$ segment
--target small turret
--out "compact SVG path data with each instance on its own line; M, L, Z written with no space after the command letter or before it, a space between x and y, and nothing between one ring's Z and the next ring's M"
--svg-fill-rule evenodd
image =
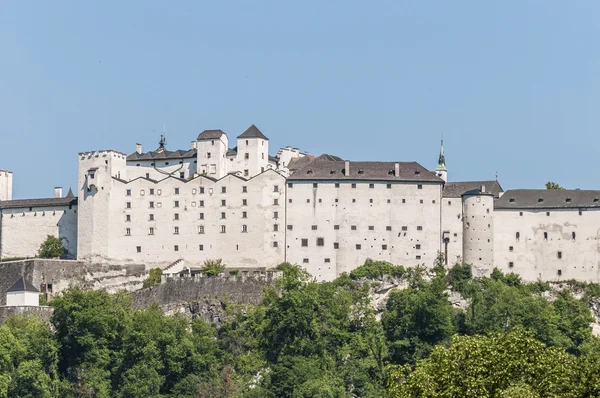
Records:
M443 137L441 140L441 145L440 150L437 167L436 166L435 172L436 176L437 176L446 182L447 182L447 176L448 172L445 163L445 159L443 143Z

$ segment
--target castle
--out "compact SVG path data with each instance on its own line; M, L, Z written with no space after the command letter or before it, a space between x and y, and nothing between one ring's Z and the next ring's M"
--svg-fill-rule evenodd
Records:
M71 191L66 195L57 187L54 198L42 199L12 200L12 173L0 170L0 258L33 257L48 234L61 238L68 258L98 263L144 264L149 268L181 261L199 266L207 259L222 258L225 264L236 267L271 267L283 262L299 264L318 280L330 280L363 264L366 259L381 260L406 266L432 265L441 251L450 265L459 259L471 264L478 274L489 273L494 267L519 274L526 280L565 280L600 281L600 191L568 190L503 190L497 181L449 182L442 142L437 166L432 172L415 162L350 161L326 154L316 157L290 147L280 149L275 156L269 156L269 139L253 124L232 144L222 130L205 130L185 150L169 151L163 136L156 151L143 152L141 144L129 155L113 150L102 150L79 153L77 198Z

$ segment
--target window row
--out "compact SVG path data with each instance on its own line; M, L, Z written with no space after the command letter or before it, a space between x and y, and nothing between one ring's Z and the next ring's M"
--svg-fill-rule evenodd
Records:
M173 235L180 235L180 226L173 226ZM198 234L204 234L206 230L204 225L200 225L198 228ZM227 233L227 225L220 225L220 233ZM155 235L155 227L148 227L148 235ZM241 227L241 232L246 233L249 231L248 226L244 224ZM131 236L131 228L125 228L125 236ZM273 232L279 232L278 224L273 224Z
M205 194L205 187L192 188L192 194ZM148 195L155 195L155 189L151 187L148 191ZM273 192L279 192L279 186L274 184L273 188ZM227 187L222 185L221 189L221 193L227 193ZM180 192L180 188L174 188L174 194L179 196ZM132 196L132 190L127 188L126 192L126 196ZM147 190L143 189L140 192L140 196L145 196ZM156 195L162 195L162 189L156 189ZM242 186L242 193L247 193L247 186ZM209 193L212 194L213 192L213 188L209 188Z
M158 202L150 201L148 204L148 208L162 208L162 202ZM205 207L205 201L201 200L196 203L195 201L190 202L191 207ZM173 208L180 208L180 201L177 200L173 202ZM223 198L220 203L221 207L227 207L227 201ZM278 206L280 201L276 198L273 198L273 206ZM126 202L126 209L132 209L132 202ZM247 199L242 199L242 206L247 206L248 204Z
M372 204L374 203L374 199L370 198L368 203ZM401 200L402 204L406 204L407 200L404 198ZM288 203L293 203L293 198L288 198ZM424 204L424 199L419 199L419 204ZM352 203L357 203L357 199L353 198L351 200ZM311 199L307 197L306 202L307 203L311 203ZM323 199L319 198L317 203L323 203ZM339 203L339 199L335 197L334 202L335 203ZM436 200L434 199L430 201L432 204L436 204ZM387 199L386 201L388 204L391 203L391 199Z
M324 238L320 237L316 239L316 246L324 246L325 243ZM308 244L309 240L310 239L304 238L302 239L301 240L301 246L303 247L307 247L310 245ZM334 242L333 245L334 249L339 249L339 242ZM417 250L421 250L421 244L415 244L415 249ZM362 248L361 244L356 244L356 249L359 250ZM385 244L383 245L382 246L382 250L387 250L387 245Z
M374 189L376 185L377 184L371 183L368 184L368 185L370 189ZM389 183L385 185L387 189L391 189L393 185ZM313 188L318 188L319 184L319 183L316 183L316 182L312 184ZM357 183L351 183L351 188L357 188ZM417 184L417 189L423 189L423 184ZM334 187L336 188L340 188L340 183L334 183ZM288 183L288 188L293 188L294 184L295 183Z
M315 231L319 229L317 225L311 225L311 230ZM402 226L400 230L404 232L408 231L408 226ZM350 228L353 232L357 230L357 226L355 225L351 225ZM375 226L370 225L372 226L368 226L368 230L370 231L374 231L375 230ZM335 230L340 230L340 225L334 225L333 228ZM422 231L424 227L420 226L416 226L417 231ZM287 229L291 231L292 229L293 231L293 225L287 225ZM392 226L386 226L386 231L392 231Z

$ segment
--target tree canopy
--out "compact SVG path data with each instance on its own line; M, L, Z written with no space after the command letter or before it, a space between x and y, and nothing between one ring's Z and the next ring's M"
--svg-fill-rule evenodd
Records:
M38 254L40 258L57 258L61 257L65 254L65 250L62 244L61 240L54 236L48 235L46 239L40 246L39 250L39 254Z

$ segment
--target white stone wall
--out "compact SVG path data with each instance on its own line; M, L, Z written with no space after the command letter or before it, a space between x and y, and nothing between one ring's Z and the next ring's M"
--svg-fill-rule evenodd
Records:
M448 238L449 240L447 248L447 261L450 266L462 259L463 231L462 198L442 198L441 204L442 218L442 226L443 236Z
M268 169L269 141L258 138L250 138L246 139L242 138L237 138L237 154L235 171L240 171L242 176L246 176L246 169L248 174L247 178L252 177Z
M140 177L149 178L155 180L161 180L171 175L175 177L188 179L195 174L197 169L197 158L187 158L185 159L172 159L150 160L139 160L127 161L126 176L121 176L122 179L130 181Z
M337 188L335 181L290 181L287 187L286 237L287 261L303 266L317 280L330 280L363 264L366 259L382 260L406 266L413 266L419 264L432 265L441 247L441 215L440 211L441 183L396 183L361 181L342 181ZM323 246L318 245L318 238L323 238ZM307 246L303 246L302 239L307 239Z
M4 170L0 170L0 201L7 200L12 200L12 172Z
M515 272L527 281L545 280L552 281L575 279L583 281L600 282L600 209L581 209L565 209L513 210L496 209L494 217L495 238L494 253L494 266L505 272Z
M240 267L272 267L284 261L284 225L274 232L274 224L283 223L285 204L285 178L274 171L268 171L248 180L229 175L217 181L204 177L199 177L186 182L171 178L155 183L140 178L127 184L117 181L111 193L110 203L111 219L109 234L109 249L107 257L112 260L143 262L150 266L165 266L182 258L188 266L199 267L205 260L222 258L226 265ZM275 211L280 214L279 218L274 218Z
M6 306L39 306L39 293L35 292L24 291L22 292L7 292L6 301Z
M493 269L494 259L494 207L494 198L492 195L483 194L479 195L473 195L463 196L463 256L464 262L470 264L477 269Z
M77 206L54 206L50 207L40 207L12 208L0 210L0 257L4 258L15 257L33 257L38 254L40 246L46 239L48 235L58 237L63 243L68 258L75 258L77 254Z
M111 194L117 181L112 177L126 179L126 155L116 151L108 150L106 151L94 151L79 154L78 193L78 248L77 253L78 259L98 261L108 258L110 233L109 227L114 220L112 218L114 211L111 207Z
M199 140L197 144L197 172L218 179L222 178L228 173L230 161L227 160L226 155L228 148L228 137L224 134L218 139L207 139Z

